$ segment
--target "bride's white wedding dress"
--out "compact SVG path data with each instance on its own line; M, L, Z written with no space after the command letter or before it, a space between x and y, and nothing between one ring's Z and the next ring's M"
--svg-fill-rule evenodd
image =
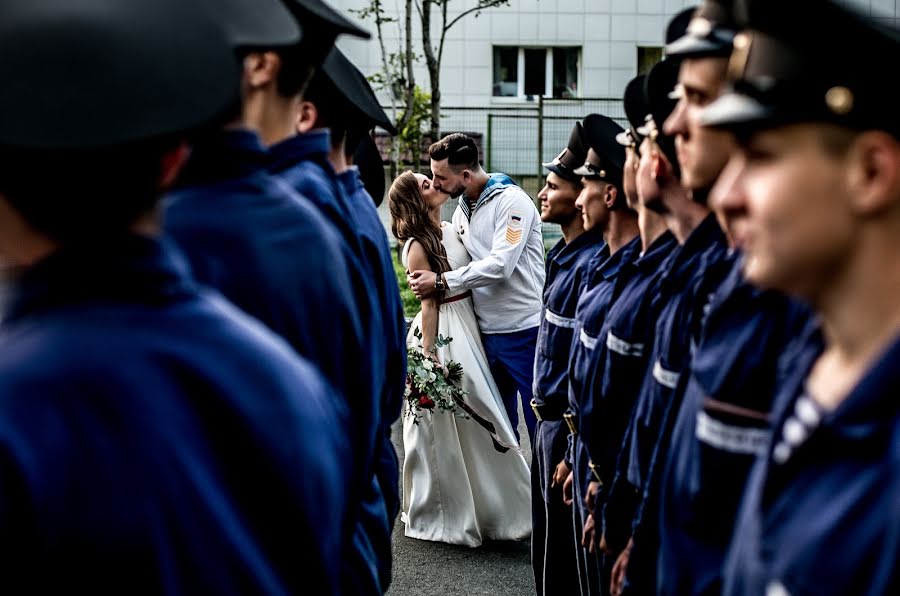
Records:
M489 433L474 420L458 418L451 413L436 410L431 413L423 412L417 425L404 411L403 430L405 457L403 469L403 506L402 519L406 524L405 535L414 538L477 547L485 540L516 540L528 537L531 532L531 519L529 467L521 453L511 450L501 453L495 450ZM466 401L475 411L493 424L499 437L510 446L518 444L488 366L470 296L453 301L454 293L449 291L440 309L439 334L453 339L448 345L437 350L441 362L458 361L463 367L462 387L469 392ZM442 226L444 244L450 265L454 269L468 264L471 259L452 226L445 222ZM420 341L412 333L421 326L421 311L411 325L406 344L420 346ZM408 268L407 256L410 242L406 242L402 257L403 265Z

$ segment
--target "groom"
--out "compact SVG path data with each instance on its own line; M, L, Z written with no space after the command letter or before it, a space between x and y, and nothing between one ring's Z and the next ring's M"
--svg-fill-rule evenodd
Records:
M475 311L492 374L501 394L507 412L518 439L518 417L517 392L521 397L529 438L533 441L536 420L530 405L536 344L542 304L541 294L545 276L541 222L532 199L505 174L487 174L478 162L478 151L473 138L454 132L429 147L434 188L459 198L459 204L452 217L452 224L473 260L469 265L436 276L433 271L415 270L409 276L410 287L419 299L429 296L437 290L472 290Z

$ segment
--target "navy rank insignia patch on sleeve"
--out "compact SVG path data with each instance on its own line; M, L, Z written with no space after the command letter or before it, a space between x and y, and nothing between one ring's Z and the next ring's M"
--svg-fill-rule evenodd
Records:
M524 221L523 212L513 210L509 212L506 231L506 240L511 244L517 244L521 241L523 232Z

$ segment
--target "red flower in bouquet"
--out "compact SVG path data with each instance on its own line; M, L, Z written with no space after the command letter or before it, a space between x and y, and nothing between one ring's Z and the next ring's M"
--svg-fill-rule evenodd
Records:
M467 414L459 410L458 403L468 393L458 386L462 376L462 367L458 362L448 361L444 366L434 358L427 356L417 346L409 346L407 350L408 363L405 396L407 403L407 415L413 416L417 422L421 411L445 410L467 419ZM437 348L447 345L453 339L439 336L434 343ZM420 330L416 328L413 333L418 339L422 338Z

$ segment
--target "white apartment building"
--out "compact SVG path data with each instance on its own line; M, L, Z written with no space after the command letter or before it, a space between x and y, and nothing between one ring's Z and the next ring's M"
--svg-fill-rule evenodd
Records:
M666 23L672 16L687 7L699 4L698 0L510 0L509 6L486 9L477 18L470 14L460 20L447 34L441 71L442 106L490 107L533 104L537 96L564 98L619 98L629 80L660 57ZM381 69L381 55L375 33L374 21L360 21L374 35L370 41L342 40L338 44L367 76ZM843 0L895 25L900 24L900 2L896 0ZM335 7L346 11L351 18L358 18L352 11L367 5L369 0L326 0ZM385 24L385 41L390 51L398 47L400 22ZM450 18L476 5L476 0L449 0L448 10ZM395 17L399 16L405 4L404 0L381 0L385 10ZM416 69L416 82L425 90L429 89L428 73L423 64ZM420 26L414 12L415 49L421 55ZM438 35L439 9L434 10L432 30ZM382 94L385 104L389 103L389 96Z
M468 14L447 32L441 69L442 132L467 132L480 138L486 168L511 174L532 197L536 196L546 174L540 162L550 160L564 147L574 122L595 111L625 122L621 98L627 82L662 58L666 24L680 10L699 4L700 0L510 0L509 5L485 10L477 17ZM365 74L371 75L382 70L382 59L373 19L361 20L354 11L368 5L370 0L325 0L371 31L372 40L340 39L337 44ZM900 0L842 0L894 26L900 26ZM382 0L382 6L395 21L384 25L384 41L390 53L399 47L404 0ZM448 20L477 5L476 0L448 0ZM417 85L429 92L430 82L424 61L414 70ZM414 51L421 55L421 25L413 11ZM440 9L435 6L432 19L433 40L439 38ZM382 105L390 106L390 96L381 90ZM879 57L873 57L872 64L860 68L877 68ZM539 121L537 104L543 104Z

